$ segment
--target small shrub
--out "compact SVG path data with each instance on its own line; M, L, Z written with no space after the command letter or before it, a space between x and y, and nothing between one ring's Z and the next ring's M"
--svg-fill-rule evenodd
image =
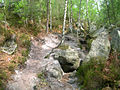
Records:
M21 44L20 45L29 49L31 42L30 41L30 37L28 35L24 34L22 34L19 39L20 39L20 42L17 42Z
M14 72L15 66L15 64L9 64L8 69L10 71Z
M22 56L27 57L28 57L29 51L30 50L23 50L22 52Z
M27 58L25 57L19 57L18 59L18 63L22 65L24 65L27 60Z

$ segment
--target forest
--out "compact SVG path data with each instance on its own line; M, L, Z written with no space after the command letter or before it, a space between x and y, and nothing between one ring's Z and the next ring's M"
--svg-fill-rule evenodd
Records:
M120 0L0 0L0 90L119 90L120 88Z

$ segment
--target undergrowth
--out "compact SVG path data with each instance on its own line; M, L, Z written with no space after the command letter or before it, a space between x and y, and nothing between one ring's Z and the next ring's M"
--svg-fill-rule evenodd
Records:
M101 90L107 87L111 88L112 90L116 90L120 89L120 74L119 76L120 72L120 61L119 56L120 54L115 53L115 55L113 51L113 53L111 53L109 59L105 61L101 60L102 59L97 59L93 58L88 62L87 63L83 63L79 68L76 75L77 75L78 79L78 81L82 90Z

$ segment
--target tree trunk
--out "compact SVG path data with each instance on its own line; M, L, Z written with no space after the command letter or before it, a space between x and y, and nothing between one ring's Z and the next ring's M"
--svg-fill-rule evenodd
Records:
M78 21L78 25L77 36L78 39L78 31L80 31L81 23L80 22L81 10L81 1L83 0L80 0L79 13Z
M52 4L51 0L50 1L50 31L52 31Z
M71 33L73 29L72 22L73 19L72 18L73 15L72 10L72 0L69 2L71 2L71 6L69 7L71 7L70 11L71 9L70 16L70 27Z
M97 9L100 17L100 13L98 1L96 3L97 5Z
M67 7L68 0L65 0L65 4L64 17L63 25L62 38L62 42L63 44L65 37L64 39L65 31L65 27L66 19Z
M107 0L105 0L106 5L107 9L107 13L109 22L110 26L111 24L109 12L109 7L107 3L108 3Z
M49 24L49 0L47 0L47 20L46 31L48 34Z
M7 30L7 26L6 13L6 0L4 0L4 18L5 22L4 26L5 30Z
M40 6L40 15L38 16L39 22L39 28L41 25L41 0L39 0Z
M86 0L86 13L88 25L88 29L90 29L89 17L88 12L88 0Z
M69 28L70 30L71 19L69 6L66 8L68 8L67 12L68 12L69 24ZM68 0L68 5L70 5L70 0Z

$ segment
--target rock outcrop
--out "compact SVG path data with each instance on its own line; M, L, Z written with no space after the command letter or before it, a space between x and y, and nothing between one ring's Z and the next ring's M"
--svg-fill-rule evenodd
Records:
M54 51L55 55L54 53L54 59L58 60L60 62L61 66L62 67L64 72L70 72L76 70L79 66L80 62L79 57L79 55L77 51L73 49L69 46L68 49L64 50L58 49Z
M58 61L57 60L53 60L52 63L51 63L47 65L46 64L45 73L47 74L47 78L54 78L60 80L61 79L63 75L63 71Z
M120 52L120 28L115 28L115 30L114 28L110 34L111 38L111 47L118 52Z
M6 41L3 47L1 47L2 51L8 54L13 54L15 51L17 47L17 45L15 41L16 37L16 36L17 35L13 34L10 39Z
M101 32L98 37L94 40L93 41L91 45L91 48L88 54L89 55L87 55L85 60L88 61L92 58L98 58L107 59L109 55L110 51L110 47L111 49L110 44L109 37L108 33L104 31L105 32Z

